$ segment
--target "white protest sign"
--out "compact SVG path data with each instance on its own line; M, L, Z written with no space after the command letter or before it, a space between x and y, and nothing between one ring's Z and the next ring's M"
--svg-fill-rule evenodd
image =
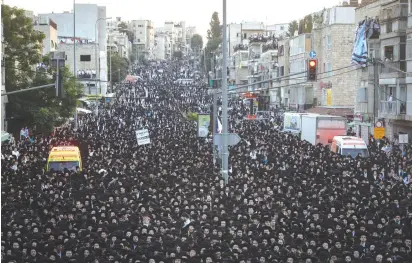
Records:
M151 142L148 129L143 129L141 130L137 130L136 133L136 138L139 146L141 145L150 144Z

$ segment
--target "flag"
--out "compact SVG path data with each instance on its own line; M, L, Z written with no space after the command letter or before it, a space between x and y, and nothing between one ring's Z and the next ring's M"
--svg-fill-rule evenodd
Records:
M218 134L222 133L222 129L223 129L222 125L219 119L220 118L217 118L216 129L216 133L220 133Z

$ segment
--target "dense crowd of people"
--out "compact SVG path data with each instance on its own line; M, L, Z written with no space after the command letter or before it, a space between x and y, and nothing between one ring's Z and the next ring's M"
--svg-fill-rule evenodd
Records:
M211 100L203 82L181 83L175 81L191 75L193 71L185 62L169 61L142 67L135 66L132 73L143 78L132 85L116 88L116 101L99 106L98 115L91 114L83 117L77 130L71 122L49 136L37 137L30 141L23 138L12 143L2 144L1 181L1 204L2 262L10 263L43 262L132 262L159 263L172 262L233 263L260 262L296 263L379 262L412 262L412 183L411 174L412 148L406 144L402 150L394 146L390 152L381 151L378 142L371 140L371 155L368 159L339 156L320 146L314 146L293 136L277 131L281 118L276 115L260 121L244 121L246 108L241 100L231 99L230 130L243 138L239 144L230 148L230 177L228 185L224 185L214 161L211 139L197 137L195 122L185 119L184 112L208 112ZM51 145L66 144L74 141L81 147L84 165L82 171L45 172L44 168ZM135 130L149 129L151 144L138 146L136 139ZM149 92L147 97L136 91L143 88Z

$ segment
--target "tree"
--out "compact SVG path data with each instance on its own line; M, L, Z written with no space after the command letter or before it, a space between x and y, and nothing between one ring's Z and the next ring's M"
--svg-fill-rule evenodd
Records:
M120 22L118 26L119 32L124 33L128 36L128 40L133 43L134 37L134 33L130 30L128 29L128 25L124 22Z
M210 25L210 29L207 32L207 37L209 40L215 38L220 38L222 34L222 30L219 17L218 14L218 12L213 12L211 20L209 24Z
M202 58L202 62L204 63L204 59L206 59L206 73L212 70L211 67L211 60L213 57L213 53L219 46L219 45L222 41L222 28L220 22L219 17L217 12L213 12L211 20L209 24L210 28L207 32L207 37L208 41L205 48L206 58Z
M43 33L34 30L32 20L24 15L24 10L2 4L2 14L4 45L4 53L5 85L8 92L24 89L31 87L54 83L54 76L56 69L50 66L50 60L48 56L43 57L41 53L42 47L42 42L45 37ZM65 98L56 98L56 93L55 89L51 87L32 91L28 91L8 96L9 102L7 105L7 116L9 120L14 120L9 122L9 130L14 131L18 130L23 126L37 127L37 130L49 130L63 118L72 116L76 107L77 99L82 93L83 88L76 84L75 78L72 76L67 68L63 68L64 74L63 86L66 94ZM33 71L33 66L43 61L47 69L41 68Z
M305 16L303 20L304 27L303 28L303 33L311 33L313 28L313 17L310 13L310 15Z
M110 55L108 51L108 58L109 58L107 62L109 71L108 74L108 79L109 79L114 83L118 83L125 79L129 66L129 62L127 58L122 57L118 54L112 52L111 58L112 64L112 70L111 68L112 75L110 79ZM120 80L119 78L120 75Z
M294 36L296 31L297 31L299 26L297 21L295 20L293 20L293 21L289 23L288 31L287 35L290 37L293 37Z
M197 48L202 49L203 47L203 41L202 37L198 34L194 34L191 39L191 46L192 50L196 49Z

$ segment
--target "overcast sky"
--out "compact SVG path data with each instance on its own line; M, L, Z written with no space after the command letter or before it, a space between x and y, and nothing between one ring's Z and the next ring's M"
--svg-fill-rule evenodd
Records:
M186 21L186 25L193 25L197 27L197 32L204 37L213 12L218 11L221 19L222 9L222 0L93 0L87 1L77 0L76 3L87 3L96 4L107 7L107 17L120 17L124 20L144 19L151 20L155 23L155 27L162 27L165 20L176 21ZM292 20L301 18L306 15L320 10L326 7L331 7L337 5L342 0L227 0L227 23L233 23L244 21L257 21L271 24L284 23L288 23ZM73 1L69 0L4 0L5 5L6 4L33 11L35 14L41 13L72 11Z

